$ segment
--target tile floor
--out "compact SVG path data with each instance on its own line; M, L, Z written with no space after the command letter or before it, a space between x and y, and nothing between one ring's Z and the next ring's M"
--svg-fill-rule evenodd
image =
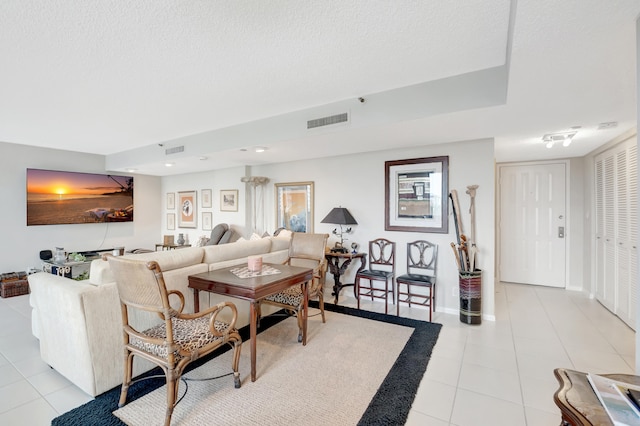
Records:
M440 425L473 426L556 425L560 423L560 414L553 401L553 394L558 386L552 372L558 366L599 373L634 373L635 333L598 303L584 294L557 289L510 284L498 284L496 292L496 322L484 321L479 327L461 323L457 315L436 313L433 320L444 325L407 421L410 426ZM0 300L0 425L49 425L53 418L92 399L41 361L37 341L31 334L28 295ZM413 318L427 320L427 311L403 306L400 314ZM356 306L348 287L341 297L340 305ZM382 312L383 304L363 301L360 308Z

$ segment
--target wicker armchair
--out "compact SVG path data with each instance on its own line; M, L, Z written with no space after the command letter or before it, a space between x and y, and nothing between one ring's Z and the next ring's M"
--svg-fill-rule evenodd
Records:
M325 253L328 234L316 234L293 232L289 247L288 259L283 264L294 266L313 268L314 276L312 283L308 290L310 299L318 298L323 324L325 319L323 293L327 264ZM258 318L260 318L260 304L265 303L283 308L297 316L299 329L298 342L302 342L302 313L304 297L301 286L296 285L262 299L258 305Z
M170 424L172 412L176 404L180 378L186 366L191 362L214 351L225 344L231 345L234 352L232 367L235 387L240 388L240 378L238 368L242 340L235 327L237 312L235 305L229 302L221 303L207 310L193 314L182 314L184 306L184 295L176 290L167 290L160 267L155 261L147 262L108 256L109 264L114 274L121 304L123 328L125 365L124 376L119 403L119 407L125 406L128 389L132 382L133 356L140 356L160 366L166 375L167 389L167 404L165 426ZM129 309L136 309L158 314L162 322L156 326L142 331L136 330L129 322ZM217 320L218 314L226 308L232 312L232 318L228 323ZM179 308L171 307L169 296L176 296L180 304Z

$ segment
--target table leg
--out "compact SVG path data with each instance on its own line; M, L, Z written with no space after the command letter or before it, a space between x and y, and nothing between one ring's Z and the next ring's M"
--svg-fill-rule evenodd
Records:
M306 345L307 335L307 330L308 308L308 301L309 299L308 294L308 290L310 281L306 281L303 285L303 296L304 294L303 301L303 335L302 342L303 346Z
M199 311L199 290L194 288L193 290L194 294L194 313L198 313Z
M252 301L250 304L250 341L251 363L251 381L254 382L256 381L256 346L257 324L257 315L256 302Z
M342 287L342 286L340 282L340 276L338 275L334 275L334 279L333 294L335 296L334 300L334 304L338 304L338 299L339 293Z

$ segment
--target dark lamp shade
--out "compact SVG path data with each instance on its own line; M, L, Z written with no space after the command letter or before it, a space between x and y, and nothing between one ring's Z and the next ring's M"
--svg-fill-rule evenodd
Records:
M325 223L345 225L354 225L358 223L346 208L339 207L337 208L333 208L330 212L320 223Z

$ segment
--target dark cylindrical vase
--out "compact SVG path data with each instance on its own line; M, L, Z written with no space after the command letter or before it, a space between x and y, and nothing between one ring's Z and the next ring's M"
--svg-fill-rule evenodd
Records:
M476 325L481 324L481 305L482 283L482 270L476 270L473 272L463 272L459 273L459 277L460 313L460 321L467 324L472 324Z

